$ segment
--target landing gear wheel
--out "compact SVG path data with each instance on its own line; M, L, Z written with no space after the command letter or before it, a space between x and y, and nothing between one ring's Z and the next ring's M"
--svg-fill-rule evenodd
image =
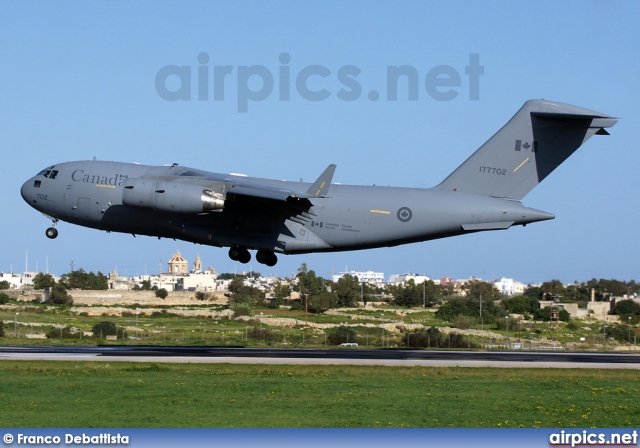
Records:
M230 259L234 261L238 261L240 256L241 250L240 248L236 247L231 247L228 254Z
M231 247L229 250L229 257L234 261L238 261L244 264L248 263L251 259L251 256L247 249L242 247Z
M265 263L268 267L272 267L276 265L277 263L277 257L274 253L270 253L270 257L268 261Z
M45 233L48 238L51 239L55 239L58 235L58 231L56 228L52 227L51 227L47 229Z
M238 259L239 262L245 264L247 264L251 259L251 255L248 251L248 250L243 248L241 251L240 256Z
M277 262L277 258L275 254L272 252L267 250L259 249L256 255L256 259L259 263L264 264L270 267L274 266Z

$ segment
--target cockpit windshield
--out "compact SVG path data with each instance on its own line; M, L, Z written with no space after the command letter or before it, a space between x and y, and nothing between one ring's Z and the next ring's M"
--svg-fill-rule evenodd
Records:
M56 179L58 172L58 170L54 170L55 166L51 166L51 167L45 169L38 173L38 175L42 175L47 178L52 179Z

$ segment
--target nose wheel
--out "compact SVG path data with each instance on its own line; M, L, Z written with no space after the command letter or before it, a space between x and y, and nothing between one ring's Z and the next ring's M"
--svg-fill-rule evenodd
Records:
M58 220L56 219L52 219L52 227L47 228L45 232L45 235L50 239L55 239L58 235L58 231L56 227Z

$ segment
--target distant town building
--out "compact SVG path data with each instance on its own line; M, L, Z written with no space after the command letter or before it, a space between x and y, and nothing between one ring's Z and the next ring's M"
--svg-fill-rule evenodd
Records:
M396 285L407 282L412 279L416 285L421 284L427 281L431 280L431 278L425 275L412 274L409 273L405 274L395 274L391 275L389 279L389 283Z
M444 277L438 280L440 281L436 284L438 284L442 286L450 286L454 284L454 282L453 278L449 277Z
M197 255L196 253L196 258L194 262L193 267L192 273L197 274L202 272L202 265L201 260L198 253Z
M501 278L500 281L495 281L494 286L499 290L502 295L509 296L515 296L522 295L527 288L527 287L524 283L516 281L510 278Z
M0 281L6 281L9 285L9 287L13 289L17 289L21 287L22 285L22 279L20 275L19 274L11 273L6 273L2 272L1 274L0 272Z
M22 274L21 281L22 286L33 286L33 278L39 273L37 272L26 272Z
M168 262L168 273L176 275L183 275L188 273L188 261L181 256L178 250L177 253L172 255L172 256Z
M348 272L342 272L338 274L332 275L332 279L335 283L341 278L346 275L350 275L358 278L359 283L370 283L378 285L384 285L384 273L380 272L366 271L362 272L354 271L350 271Z
M513 296L515 289L514 280L509 278L501 278L500 281L494 282L494 286L499 290L502 295L507 296Z

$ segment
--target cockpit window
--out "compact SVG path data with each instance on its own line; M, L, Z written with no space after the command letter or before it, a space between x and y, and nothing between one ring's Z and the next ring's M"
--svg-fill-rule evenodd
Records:
M58 175L58 170L46 169L38 173L38 175L42 175L47 178L52 179L56 179L57 173Z

